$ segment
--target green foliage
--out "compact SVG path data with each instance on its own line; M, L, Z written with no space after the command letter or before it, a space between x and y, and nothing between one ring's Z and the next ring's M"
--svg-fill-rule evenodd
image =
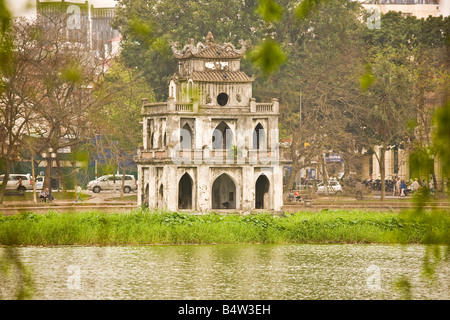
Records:
M259 7L258 5L257 11L262 17L266 22L272 22L277 21L282 17L283 9L283 8L274 1L272 0L259 0Z
M73 63L70 63L63 68L61 72L61 76L63 81L65 81L73 83L81 83L82 77L82 71L77 64Z
M97 211L61 214L53 212L42 214L25 213L18 215L0 217L0 245L94 245L143 244L166 243L170 244L191 243L413 243L442 244L449 240L446 235L449 225L449 218L446 212L436 212L412 218L406 214L402 215L382 213L332 210L319 213L296 213L280 217L269 214L246 215L230 214L226 215L210 214L197 215L175 212L144 210L133 210L128 213L105 213Z
M6 0L0 0L0 36L7 32L10 26L12 17L6 5Z
M363 91L364 91L368 90L370 86L374 83L375 79L375 78L371 70L369 65L366 65L366 71L360 78L360 84Z
M270 40L265 40L249 53L249 57L252 62L263 71L266 75L271 73L278 69L280 65L286 61L286 57L282 50L277 42Z
M435 114L435 121L436 129L434 133L433 142L436 149L437 149L442 161L443 167L447 176L450 176L450 125L449 127L450 119L450 101L447 101L444 106L438 109Z
M330 0L302 0L298 5L295 11L296 17L300 20L306 20L309 16L318 11L318 7L322 4L324 4Z

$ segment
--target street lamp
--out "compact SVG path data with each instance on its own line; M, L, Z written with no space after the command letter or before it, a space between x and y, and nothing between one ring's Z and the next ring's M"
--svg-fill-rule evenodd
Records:
M51 172L53 164L53 159L56 159L57 154L52 151L54 151L53 148L49 147L46 153L45 150L42 154L42 158L48 159L47 160L47 171L45 175L46 176L47 176L49 183L49 190L51 190L51 180L50 175L51 177ZM45 182L45 177L44 178L44 184Z

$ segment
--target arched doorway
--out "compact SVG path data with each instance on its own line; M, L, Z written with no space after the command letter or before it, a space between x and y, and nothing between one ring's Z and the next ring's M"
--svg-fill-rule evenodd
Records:
M262 174L258 177L258 178L255 184L255 209L268 209L270 205L269 200L269 189L270 183L266 175Z
M179 182L178 195L178 208L181 209L192 209L192 180L189 174L185 173L181 178Z
M225 122L221 121L218 126L214 129L212 139L212 148L215 149L231 149L232 147L232 143L233 135L232 131L228 125Z
M237 204L236 197L237 197L236 190L236 186L233 180L226 174L221 174L214 182L212 188L212 209L236 209L236 202Z

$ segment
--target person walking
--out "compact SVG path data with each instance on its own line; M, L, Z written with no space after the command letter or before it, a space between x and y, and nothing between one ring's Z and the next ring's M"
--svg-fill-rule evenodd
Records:
M400 178L397 178L396 187L396 194L398 197L401 193L401 182Z
M419 185L417 177L411 185L411 190L413 193L419 190L420 185Z
M401 180L401 192L400 196L402 197L405 197L406 184L404 180Z
M393 192L392 196L395 196L397 192L397 182L399 178L397 177L396 177L393 182Z
M83 201L82 197L81 199L82 190L81 186L78 184L77 183L76 194L76 198L75 202L78 203L78 200Z

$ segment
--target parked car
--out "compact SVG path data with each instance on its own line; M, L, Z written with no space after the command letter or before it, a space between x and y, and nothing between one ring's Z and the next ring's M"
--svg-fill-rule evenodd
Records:
M111 190L120 190L123 175L105 175L100 177L95 180L90 181L87 186L87 189L92 191L95 193L99 193L100 191ZM137 190L137 181L133 175L125 175L125 183L123 191L124 193L128 193L134 190Z
M317 184L317 193L327 193L327 191L332 194L335 193L340 193L344 190L343 189L339 182L335 180L329 180L327 186L323 183L325 182L319 182L321 183Z
M38 176L35 178L36 190L41 190L43 186L44 180L44 176Z
M24 192L24 191L33 189L33 183L32 176L29 174L10 174L7 183L6 190L15 190ZM4 179L4 175L0 175L0 184L2 184Z

